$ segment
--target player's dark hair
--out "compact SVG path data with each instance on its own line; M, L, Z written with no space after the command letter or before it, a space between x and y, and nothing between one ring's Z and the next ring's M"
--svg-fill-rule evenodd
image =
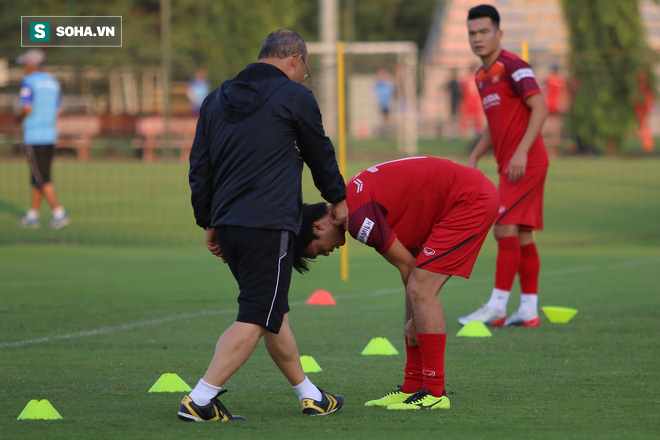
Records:
M277 30L267 36L261 48L258 59L270 58L274 57L283 59L296 54L302 54L304 60L307 60L307 50L305 42L300 35L293 31L289 30Z
M320 238L313 233L313 223L321 218L328 213L326 204L322 202L313 204L303 204L302 219L302 223L300 231L294 242L293 268L301 274L305 272L309 271L309 263L314 260L304 255L304 251L314 239Z
M468 13L468 20L471 20L485 17L490 18L496 29L499 29L500 25L500 16L496 8L490 5L483 4L477 6L470 9Z

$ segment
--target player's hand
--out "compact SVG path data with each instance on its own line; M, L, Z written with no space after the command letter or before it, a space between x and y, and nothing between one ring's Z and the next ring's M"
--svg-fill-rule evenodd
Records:
M345 200L333 205L330 214L330 222L335 225L343 225L345 230L349 229L348 228L348 208Z
M523 179L525 174L527 162L527 154L516 151L512 157L507 168L506 172L508 175L508 179L510 183L515 183Z
M207 247L212 254L218 257L222 258L223 262L228 263L224 257L216 236L215 229L207 229L206 232L206 243Z
M467 166L475 168L477 168L477 165L478 159L474 157L471 155L468 160L467 165Z
M407 323L405 325L405 329L406 335L408 339L408 345L412 347L414 347L418 346L418 343L416 330L415 326L414 321L413 319L409 319Z

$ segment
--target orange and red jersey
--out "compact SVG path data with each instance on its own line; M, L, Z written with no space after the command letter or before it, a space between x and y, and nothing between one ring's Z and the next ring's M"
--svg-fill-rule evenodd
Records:
M498 58L486 71L483 66L479 68L475 75L475 80L479 91L491 134L493 149L498 165L498 171L501 173L505 171L527 128L532 110L525 104L525 99L535 94L541 93L531 66L512 53L503 50ZM548 165L548 158L542 138L540 133L528 152L528 158L527 167L544 166Z

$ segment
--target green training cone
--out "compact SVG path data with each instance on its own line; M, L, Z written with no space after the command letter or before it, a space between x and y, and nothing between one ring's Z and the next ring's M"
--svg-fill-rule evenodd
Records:
M147 392L187 392L193 389L185 382L175 373L164 373Z
M305 356L300 356L300 359L304 373L310 373L321 372L322 369L312 356L303 355Z
M43 420L53 420L62 419L61 415L57 411L46 398L40 401L36 400L31 400L26 406L16 420L38 419Z
M394 346L390 342L387 338L378 337L376 338L372 338L371 340L363 350L361 354L364 355L397 355L398 352Z
M456 336L467 337L491 337L492 334L485 324L479 321L470 321L462 327Z

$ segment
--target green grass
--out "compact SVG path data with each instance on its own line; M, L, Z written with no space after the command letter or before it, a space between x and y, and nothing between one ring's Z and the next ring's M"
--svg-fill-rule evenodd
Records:
M0 162L0 439L179 438L269 438L398 439L431 436L449 439L505 438L558 439L657 438L660 395L657 282L660 265L660 162L656 159L623 160L565 158L552 163L546 189L546 231L537 234L542 261L540 304L576 307L580 311L569 325L550 324L543 316L540 329L493 329L492 339L457 338L457 318L485 302L492 286L496 244L488 238L470 280L452 279L441 293L448 323L446 374L452 410L409 414L362 406L400 384L405 355L361 357L360 353L372 337L387 337L403 354L402 321L403 292L397 272L368 247L350 240L350 281L339 281L339 255L317 261L308 276L294 275L290 294L291 320L301 355L312 355L325 371L309 375L316 384L344 396L347 404L338 414L321 418L303 418L294 393L260 344L252 358L225 385L230 391L223 400L231 411L249 417L244 424L184 424L174 417L182 393L146 393L163 372L177 373L193 387L208 365L217 337L236 317L236 285L227 268L205 250L201 231L193 225L184 165L174 163L92 162L57 161L55 170L58 191L74 222L69 229L24 231L13 227L27 204L27 170L22 160ZM17 416L31 399L48 399L64 418L59 421L16 421ZM304 301L317 289L329 290L339 303L332 307L305 306ZM348 176L375 162L351 161ZM306 197L311 201L320 199L306 175ZM481 168L494 178L495 164L487 158ZM509 308L517 307L517 286Z

